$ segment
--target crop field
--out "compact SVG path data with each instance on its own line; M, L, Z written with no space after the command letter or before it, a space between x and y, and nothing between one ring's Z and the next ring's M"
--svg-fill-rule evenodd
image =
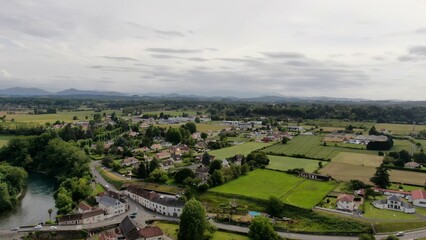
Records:
M338 180L345 181L349 181L355 179L371 184L370 179L374 174L377 168L368 166L354 165L345 163L337 162L331 162L324 167L324 168L320 170L321 174L329 175ZM394 170L389 171L391 181L401 183L413 185L424 185L426 178L426 173L414 172L410 171Z
M321 144L322 136L297 136L290 141L286 144L278 144L267 148L261 151L268 153L272 153L279 154L283 153L289 156L296 154L301 154L311 158L326 159L331 159L335 157L338 153L343 152L363 153L370 154L377 154L377 151L373 151L356 149L342 148L331 146L324 146Z
M218 131L225 129L230 126L205 123L198 123L196 124L197 128L197 131L201 132ZM184 124L159 124L155 125L164 128L170 128L168 127L177 128Z
M426 125L414 125L414 126L410 124L389 124L385 123L387 124L375 124L376 129L378 130L385 129L392 132L393 134L400 135L407 135L411 133L417 133L421 131L422 130L426 130Z
M281 156L268 155L270 161L266 168L271 169L286 171L286 170L298 168L302 168L307 172L311 172L315 171L318 167L318 163L321 161L315 160L305 159L301 158L297 158ZM324 167L328 162L327 162L322 161Z
M370 154L353 153L345 152L340 152L331 160L334 162L347 163L345 164L357 165L374 167L378 167L383 161L383 156L374 155Z
M327 194L334 189L338 184L334 181L325 182L317 181L306 180L292 189L284 195L281 199L286 203L296 206L304 208L311 208L320 202L324 197Z
M252 152L253 151L264 147L273 144L273 143L253 142L248 142L246 143L216 150L210 151L209 153L210 155L214 155L217 159L223 159L227 158L232 157L238 154L246 155Z
M338 184L330 182L324 182L309 180L284 173L268 170L257 169L251 172L249 172L247 176L243 176L237 179L223 185L210 189L209 191L229 194L233 194L262 199L269 199L270 196L275 196L288 203L299 207L310 208L316 204Z
M7 145L7 143L9 142L9 138L10 139L14 136L6 136L0 135L0 147Z
M86 120L86 115L88 118L88 120L93 119L94 111L65 111L61 112L57 112L56 114L37 114L37 115L25 113L8 114L3 112L0 113L1 116L6 115L6 120L9 121L13 118L15 122L33 122L43 124L48 122L52 123L58 120L68 122L82 121ZM104 111L99 113L102 114L105 112L108 114L113 112L112 110ZM77 120L72 120L75 115L79 119ZM121 113L115 112L119 115Z

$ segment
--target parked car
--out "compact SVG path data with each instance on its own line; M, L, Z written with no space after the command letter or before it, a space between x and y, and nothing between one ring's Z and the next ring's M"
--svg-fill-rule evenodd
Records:
M39 225L34 226L35 231L36 230L38 230L42 229L42 225L39 224Z
M15 227L11 228L11 231L18 231L19 229L19 227Z
M50 226L50 228L48 229L53 230L57 230L57 226Z
M396 233L396 235L397 237L404 236L404 232L401 231L401 232Z

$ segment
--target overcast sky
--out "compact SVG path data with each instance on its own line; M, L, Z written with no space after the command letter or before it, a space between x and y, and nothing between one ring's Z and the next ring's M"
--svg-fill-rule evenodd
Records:
M200 1L172 0L135 1L121 0L112 1L102 0L53 0L15 1L3 0L0 9L0 88L16 87L37 87L52 91L74 88L92 90L110 90L131 93L166 93L251 96L270 94L279 94L289 96L319 96L382 99L393 99L426 100L426 0L399 1L387 0L317 0L277 1L225 0Z

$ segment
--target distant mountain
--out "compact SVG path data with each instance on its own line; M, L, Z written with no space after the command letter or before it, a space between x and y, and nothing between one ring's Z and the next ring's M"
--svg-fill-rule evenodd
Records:
M52 93L38 88L29 88L19 87L15 87L13 88L9 88L0 90L0 95L5 96L41 96L52 95Z
M71 89L67 89L56 93L56 95L61 96L76 96L80 95L89 96L124 96L128 95L123 93L112 91L100 91L84 90L80 90L72 88Z

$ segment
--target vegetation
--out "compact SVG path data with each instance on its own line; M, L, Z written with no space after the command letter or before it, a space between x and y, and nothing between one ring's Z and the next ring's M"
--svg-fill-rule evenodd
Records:
M262 240L266 239L273 240L277 240L281 239L275 231L272 225L272 224L268 218L261 216L256 216L252 221L248 235L250 239L255 240Z
M369 180L377 186L382 188L386 188L390 186L391 185L390 182L388 170L384 165L385 164L381 164L376 170L376 172L372 178Z
M314 160L301 158L288 157L282 156L268 155L269 160L269 164L265 168L284 171L297 168L302 168L307 172L313 172L318 169L318 165L321 161ZM324 166L328 163L327 162L323 162Z
M20 194L26 184L26 180L28 176L27 172L23 168L19 167L13 167L6 163L0 162L0 210L2 211L7 210L13 208L16 201L16 197Z
M203 239L204 233L207 228L209 224L206 220L206 215L204 207L202 206L200 202L193 198L187 202L184 207L182 213L180 217L180 221L178 235L178 240L196 240Z
M209 154L215 156L217 160L218 159L223 159L235 156L236 154L246 155L252 152L253 151L260 149L269 145L271 145L271 143L252 142L248 142L243 144L230 147L224 148L217 150L210 151Z

